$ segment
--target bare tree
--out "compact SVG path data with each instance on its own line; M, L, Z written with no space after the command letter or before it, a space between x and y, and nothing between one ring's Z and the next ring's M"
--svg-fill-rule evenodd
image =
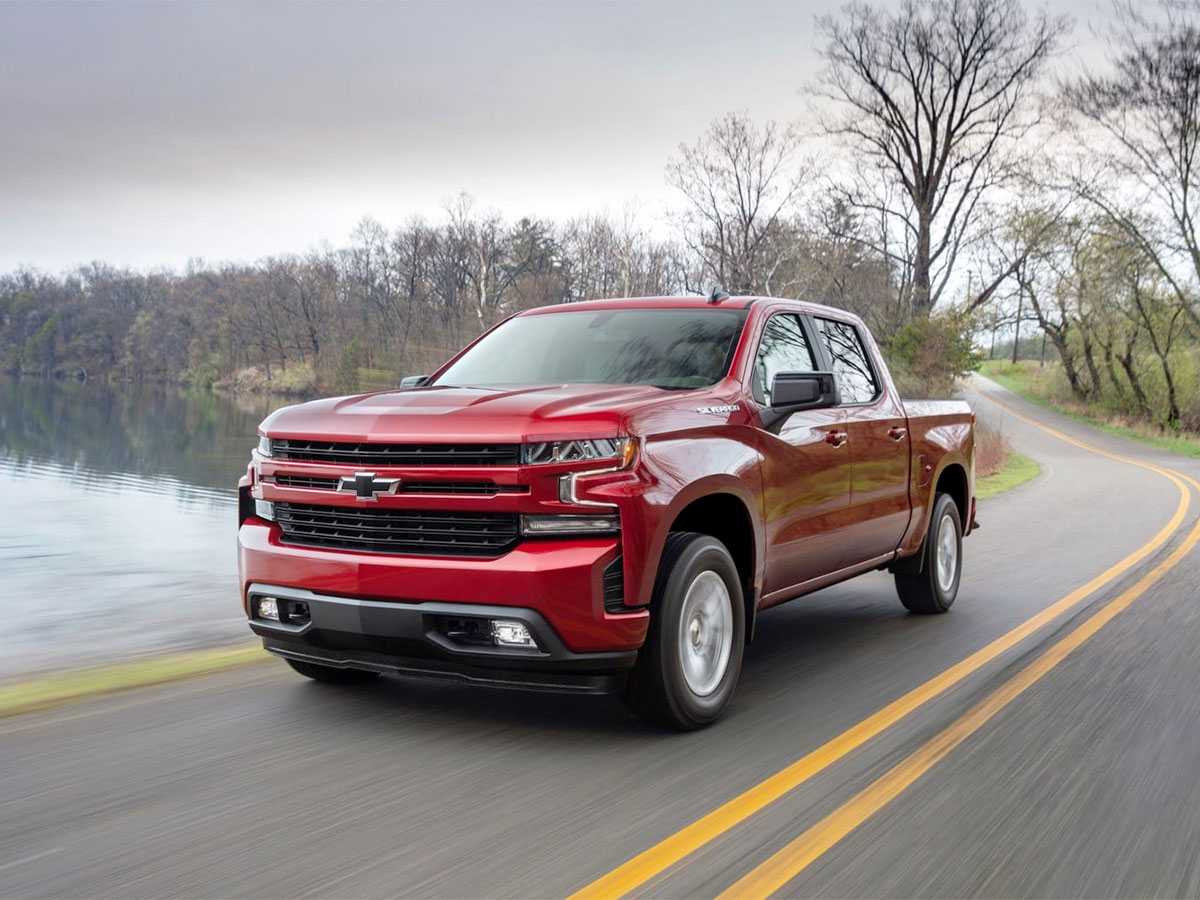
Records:
M887 342L903 322L896 316L895 301L904 271L885 243L877 239L876 228L862 210L845 202L843 195L835 192L815 206L806 226L796 226L797 251L792 279L795 283L794 293L798 298L833 305L856 313L868 322L877 339Z
M1100 162L1100 177L1078 181L1079 191L1116 223L1150 258L1193 323L1200 324L1195 305L1195 281L1200 278L1200 239L1197 235L1200 134L1200 3L1161 3L1162 17L1153 21L1131 5L1120 5L1112 40L1111 74L1088 74L1064 89L1071 108L1109 138L1106 142L1097 141L1092 134L1082 134L1088 156Z
M261 263L269 285L275 310L283 315L292 326L291 343L298 357L309 356L314 365L319 364L323 343L334 315L333 299L330 294L330 285L336 276L327 270L333 267L329 254L320 254L314 251L306 259L294 256L268 258Z
M879 164L879 171L898 187L906 203L900 206L882 205L872 195L858 195L857 202L900 227L912 249L911 311L926 315L941 298L986 193L1014 174L1013 148L1039 121L1031 88L1067 26L1065 19L1050 19L1044 12L1030 18L1017 0L909 0L895 13L859 1L846 6L840 15L820 18L817 24L829 39L823 52L827 65L821 81L822 94L839 103L845 114L828 123L828 130L845 138ZM999 272L980 292L987 297L1011 271Z
M760 128L743 113L730 113L712 124L707 132L693 145L680 144L678 157L668 162L667 182L682 193L687 204L682 230L685 242L701 262L704 275L729 292L772 292L771 280L790 244L777 239L797 199L808 168L798 161L800 143L796 129L769 121Z
M510 256L511 240L505 224L498 213L476 214L472 197L462 193L446 206L449 217L444 244L449 263L453 268L459 281L467 288L475 313L479 330L488 327L496 314L504 312L509 289L525 271L528 259L515 260Z
M1033 208L1016 214L1004 229L1018 249L1013 255L1017 288L1023 298L1028 298L1038 325L1055 347L1074 396L1081 400L1100 389L1093 362L1087 369L1093 376L1090 382L1085 381L1079 366L1085 360L1092 359L1088 329L1093 317L1088 307L1091 301L1090 232L1087 224L1078 220L1057 220L1053 213L1043 208ZM1074 344L1079 344L1081 348L1078 356Z

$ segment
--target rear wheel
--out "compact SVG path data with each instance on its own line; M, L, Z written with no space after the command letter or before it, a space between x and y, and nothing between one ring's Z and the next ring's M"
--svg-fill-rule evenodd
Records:
M316 681L331 683L358 683L368 681L378 676L377 672L358 669L330 667L291 659L286 659L287 664L298 673Z
M895 578L897 592L901 601L909 611L920 614L936 614L948 611L956 597L961 577L962 553L962 525L957 505L948 494L939 494L935 501L929 527L921 548L922 564L920 573L896 573Z
M741 668L745 621L742 590L736 566L724 545L710 536L686 532L673 532L666 542L656 581L649 632L630 676L624 697L626 703L643 721L689 731L710 723L720 715L733 692Z

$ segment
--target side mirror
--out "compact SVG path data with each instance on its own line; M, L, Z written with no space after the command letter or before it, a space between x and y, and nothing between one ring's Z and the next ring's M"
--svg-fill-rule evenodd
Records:
M831 372L783 373L775 374L772 384L770 408L763 413L764 426L769 427L794 412L805 410L827 408L837 405L839 401L835 377Z
M429 376L423 375L403 377L400 382L400 389L408 389L423 386Z

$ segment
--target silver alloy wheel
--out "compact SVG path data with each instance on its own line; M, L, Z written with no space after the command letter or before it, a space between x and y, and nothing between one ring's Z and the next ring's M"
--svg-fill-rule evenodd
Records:
M939 523L937 535L936 558L936 575L938 586L943 594L949 594L957 575L958 565L958 543L956 531L952 515L945 514Z
M698 574L689 587L683 602L678 638L678 651L683 676L690 690L697 696L708 696L719 686L725 674L731 654L733 634L733 614L730 593L724 579L711 569Z

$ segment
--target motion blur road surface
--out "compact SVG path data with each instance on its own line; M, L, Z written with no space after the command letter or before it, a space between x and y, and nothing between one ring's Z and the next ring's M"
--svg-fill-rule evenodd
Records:
M393 678L350 689L310 683L278 663L0 721L0 895L7 897L562 896L583 888L839 735L1054 604L1155 538L1181 507L1181 488L1163 474L1082 449L997 408L988 396L1075 439L1200 479L1200 462L1124 441L1045 412L980 379L973 405L1044 469L1038 480L980 505L981 530L965 542L966 569L957 604L948 616L908 616L881 572L763 614L732 705L717 725L692 735L649 731L627 716L615 699L500 692ZM694 852L633 879L635 895L707 897L726 890L833 812L852 823L827 851L785 872L778 894L805 896L1200 896L1200 551L1169 560L1196 523L1200 497L1189 485L1190 505L1168 540L1073 607L856 748L831 755L829 764L764 808L729 822ZM854 819L856 802L1088 618L1133 586L1131 605L871 814ZM1158 565L1158 579L1142 593L1136 582Z

